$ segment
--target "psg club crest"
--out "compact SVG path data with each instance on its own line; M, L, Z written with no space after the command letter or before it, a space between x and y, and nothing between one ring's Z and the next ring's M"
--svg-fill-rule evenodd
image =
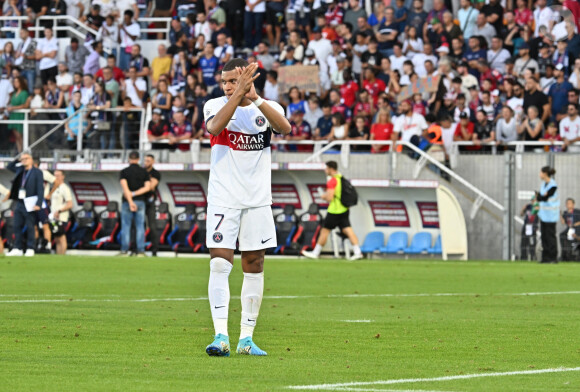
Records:
M258 116L255 121L255 122L258 127L261 127L265 125L266 121L266 119L262 116Z
M215 243L219 243L222 242L223 238L223 237L222 233L218 232L215 232L213 235L213 240Z

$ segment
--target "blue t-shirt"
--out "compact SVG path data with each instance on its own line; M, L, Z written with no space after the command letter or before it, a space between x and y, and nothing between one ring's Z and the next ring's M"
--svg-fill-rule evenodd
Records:
M217 57L213 56L208 59L203 55L199 61L199 66L202 72L203 81L205 85L209 87L217 84L214 77L216 71L218 66L219 61Z
M555 83L551 86L549 90L548 95L552 100L552 111L553 115L561 112L563 107L568 104L568 92L572 90L573 88L572 84L565 80L564 82L560 83Z
M307 108L306 105L306 101L302 100L297 103L290 103L288 106L288 117L292 115L296 110L300 109L304 112L306 113Z
M406 14L408 17L408 10L407 8L403 6L403 7L396 9L394 16L395 16L395 20L397 20L405 16ZM404 32L404 30L406 26L406 21L408 20L406 20L401 23L399 23L399 31L400 33Z
M328 135L331 131L332 127L332 116L324 117L324 116L318 119L317 126L320 130L320 131L319 137L324 137Z

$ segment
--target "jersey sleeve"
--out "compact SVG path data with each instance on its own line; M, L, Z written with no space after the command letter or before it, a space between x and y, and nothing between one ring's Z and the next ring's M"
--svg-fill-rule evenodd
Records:
M206 104L205 103L203 112L204 116L204 120L207 127L207 124L217 113L223 106L219 100L215 99L214 99L207 101Z
M331 178L327 183L327 189L335 189L337 185L337 181L336 178Z
M270 100L265 101L270 105L279 113L284 117L286 117L285 113L283 108L278 102ZM274 132L278 133L278 130L275 130L272 126L272 128L274 131Z

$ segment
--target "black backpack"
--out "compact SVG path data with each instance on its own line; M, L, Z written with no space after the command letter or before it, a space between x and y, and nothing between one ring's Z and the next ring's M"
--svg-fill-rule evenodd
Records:
M342 188L340 200L341 204L348 208L355 206L358 202L358 195L352 183L342 176L341 179L341 188Z

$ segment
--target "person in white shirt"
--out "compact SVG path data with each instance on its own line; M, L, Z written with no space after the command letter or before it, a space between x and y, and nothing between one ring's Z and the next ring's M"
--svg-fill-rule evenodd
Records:
M86 13L85 11L88 11L90 4L90 0L65 0L67 7L67 14L75 19L78 19Z
M575 89L579 89L580 87L580 58L576 59L575 60L573 68L573 69L568 79L568 81L572 84Z
M67 66L65 62L60 62L58 65L58 74L56 77L56 83L59 90L64 92L68 92L70 88L73 84L73 76L68 70Z
M139 24L133 21L134 13L131 9L124 11L123 22L120 27L119 36L118 40L120 45L119 68L124 71L128 69L130 60L131 60L132 47L135 43L135 41L140 35L140 28Z
M393 50L394 52L393 54L389 56L390 64L391 62L391 69L394 70L398 70L400 74L403 74L403 63L408 60L410 59L404 55L403 52L402 48L400 43L396 42L393 46Z
M411 100L406 100L400 103L400 110L401 114L395 121L393 130L397 140L399 137L401 141L410 142L414 135L415 136L420 137L424 130L428 128L425 118L420 114L413 112Z
M229 276L232 269L237 240L242 254L241 264L244 275L241 293L241 319L240 338L237 348L237 354L263 356L268 354L253 343L253 334L263 297L264 279L263 269L265 250L276 246L276 233L271 208L272 201L271 188L271 152L270 141L273 131L286 136L292 129L284 114L284 109L276 102L264 100L257 95L254 86L258 65L236 57L225 65L222 72L222 83L225 96L209 100L204 106L203 112L207 130L211 135L211 158L208 191L207 226L206 244L210 251L210 271L208 294L216 339L205 349L209 356L229 356L230 352L228 329L229 287Z
M433 50L432 46L428 41L424 45L424 49L423 53L416 54L412 60L414 66L414 70L417 75L424 78L427 74L425 67L425 61L430 60L435 68L437 67L438 61L437 57L433 54Z
M505 74L505 61L511 57L510 52L503 47L503 41L501 37L497 36L492 38L491 44L491 48L487 52L487 59L491 69L495 69L501 73L501 74Z
M515 118L518 124L522 122L524 115L523 105L524 101L523 99L524 93L524 89L522 85L518 83L518 84L514 85L513 90L513 95L506 103L514 112Z
M36 57L38 62L41 78L43 85L46 85L48 79L55 79L58 72L57 64L58 66L57 56L59 48L58 45L58 40L54 37L52 28L48 27L44 29L45 38L39 39L36 49Z
M53 221L52 226L52 233L56 243L56 254L61 255L65 255L67 248L67 241L65 233L66 224L68 224L70 212L73 207L71 188L65 183L65 173L61 170L57 170L53 173L55 179L51 190L46 198L51 200L50 208Z
M81 92L81 103L86 106L90 103L92 99L95 92L94 81L94 76L90 74L87 74L82 77L83 81L83 85L80 90Z
M225 33L219 33L216 38L217 44L214 50L214 56L218 58L219 62L222 66L234 57L234 50L233 46L227 43L227 37Z
M117 56L117 44L119 37L119 28L118 24L114 22L114 19L112 15L106 17L105 21L97 32L96 41L103 41L103 48L106 53L111 54Z
M331 42L327 39L322 37L321 27L317 26L313 30L313 39L308 43L307 50L310 49L313 51L320 66L320 72L328 74L328 65L327 60L328 56L332 54L333 50Z
M569 103L567 107L567 112L568 116L561 120L559 126L559 132L562 139L564 143L564 147L567 147L567 151L576 153L580 151L580 146L572 145L575 143L580 141L580 116L578 116L578 104Z
M263 94L265 99L278 102L279 94L277 80L278 75L277 71L267 71L266 80Z
M139 108L143 107L143 102L142 100L147 88L146 83L143 79L137 77L137 69L135 66L131 66L127 74L128 78L122 81L123 98L130 97L132 105Z
M535 27L534 36L539 36L539 28L542 26L546 26L548 32L550 32L555 22L555 19L557 15L550 7L547 7L547 0L537 0L536 2L537 8L534 10L533 14L535 22Z
M4 112L10 101L10 95L14 92L14 88L12 83L7 77L7 75L2 75L2 78L0 80L0 118Z
M138 8L136 0L115 0L115 8L111 15L117 18L121 19L124 15L125 11L132 10L136 20L140 13L139 8Z

